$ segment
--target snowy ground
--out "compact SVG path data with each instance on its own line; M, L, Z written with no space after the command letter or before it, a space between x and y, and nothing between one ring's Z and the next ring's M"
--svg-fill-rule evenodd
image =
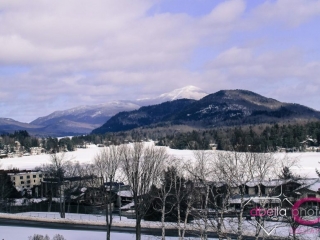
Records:
M80 222L88 222L97 223L97 222L105 224L105 215L84 214L66 213L66 215L65 219L68 220L72 220ZM19 216L30 217L30 219L35 218L56 219L61 219L60 216L61 215L57 212L26 212L22 213L18 213L13 215ZM135 226L135 219L129 219L126 217L122 216L120 221L120 217L118 215L114 215L113 218L114 223L118 226Z
M47 234L51 238L56 234L60 234L64 236L67 240L72 240L95 239L95 240L106 239L106 233L103 231L95 231L85 230L81 231L77 230L46 229L42 228L24 227L0 226L0 239L22 239L28 239L28 236L32 236L34 234L39 234L43 235ZM29 220L44 220L50 222L58 222L61 220L67 223L72 223L97 224L105 225L105 216L98 215L82 214L66 214L66 219L62 220L59 215L59 213L33 212L25 212L27 213L11 214L0 214L0 217L2 217ZM135 220L124 217L119 218L119 216L114 216L114 221L113 226L117 226L126 227L124 226L135 227ZM111 239L116 240L131 239L135 239L135 235L130 233L112 232ZM142 224L143 227L159 227L159 223L150 223L143 221ZM161 239L161 237L157 236L147 235L143 235L142 240ZM171 240L177 240L179 237L166 237L166 239ZM208 238L211 240L216 240L218 239L212 238ZM186 238L189 239L196 239L194 238Z
M298 164L291 169L302 177L306 176L311 178L317 176L315 172L315 168L320 168L320 152L306 152L304 153L276 153L275 156L280 158L286 155L290 158L298 159ZM2 168L6 169L10 169L15 168L31 170L38 166L41 166L42 164L49 163L50 159L50 155L35 155L31 156L27 156L12 158L1 159L0 161ZM101 149L95 145L88 145L88 149L79 149L73 152L67 152L65 156L66 158L72 161L77 161L80 163L89 163L93 162L94 157L98 154ZM167 152L171 155L185 160L194 160L193 151L189 150L178 150L167 148ZM150 142L146 144L154 144Z
M298 174L302 177L316 177L315 168L320 169L320 153L314 152L310 152L306 153L276 153L275 156L281 158L285 156L296 159L298 164L292 168L294 172ZM18 158L12 158L2 159L0 162L2 166L1 167L5 169L17 168L22 169L32 169L45 163L49 163L50 157L49 155L39 155L35 156L25 156ZM76 151L66 153L66 158L81 163L91 163L96 155L98 154L101 149L94 145L89 145L88 149L79 149ZM279 236L288 236L291 230L287 224L278 225L278 223L268 222L266 228L270 231L277 223L277 227L273 233ZM185 161L194 159L192 150L176 150L167 148L168 154L185 160ZM305 239L317 239L319 232L312 228L300 227L299 226L298 231ZM103 216L89 215L82 216L77 214L71 218L72 220L88 222L100 222ZM115 225L124 226L134 226L134 220L127 219L123 217L121 222L119 219L115 219ZM245 228L247 233L254 233L254 228L252 222L245 222ZM19 237L13 238L8 238L7 235L1 235L4 234L2 226L1 228L0 239L24 239ZM31 217L42 217L40 213L26 213ZM94 233L102 237L93 238L96 239L100 239L105 238L105 233L98 233ZM117 239L129 239L134 236L129 234L126 238L119 238ZM231 225L227 228L234 228L233 224L227 223ZM142 223L146 226L152 226L147 223ZM59 216L52 215L51 218L56 218ZM90 237L88 238L80 238L83 239L94 239ZM38 216L30 216L33 214L38 214ZM23 235L26 240L28 235ZM69 239L81 239L79 238L66 238ZM46 213L49 218L50 213ZM77 234L69 234L71 236ZM115 240L117 238L115 234Z
M63 235L67 240L106 240L106 233L99 231L94 231L82 230L84 231L76 230L62 230L41 228L25 227L0 226L0 239L5 240L28 240L28 236L32 236L35 234L48 235L52 239L53 235L59 234ZM111 240L135 240L135 235L129 233L111 232ZM161 237L148 235L142 235L142 240L146 240L161 239ZM166 237L166 239L171 240L177 240L177 237ZM212 238L210 240L218 240Z
M65 219L60 219L59 213L35 212L25 212L27 213L11 214L0 214L0 218L5 218L25 220L34 220L38 221L51 222L73 224L102 225L105 225L105 216L100 215L80 214L71 214L67 213ZM262 229L260 234L282 237L287 237L292 236L292 231L289 223L281 222L276 222L266 221L264 225L265 233ZM302 239L317 239L320 233L319 229L309 227L301 226L297 230L297 235ZM114 216L113 226L120 227L135 227L135 220L124 217L120 220L119 216ZM244 231L244 235L250 236L254 235L257 224L254 220L250 221L244 221L243 226ZM237 230L237 220L230 218L226 218L224 222L225 227L229 233L235 233ZM160 223L154 222L142 221L142 227L147 228L161 228ZM191 229L197 230L200 225L203 229L203 222L196 222L192 225L187 226ZM166 229L175 228L174 223L168 223ZM1 240L1 234L0 237Z

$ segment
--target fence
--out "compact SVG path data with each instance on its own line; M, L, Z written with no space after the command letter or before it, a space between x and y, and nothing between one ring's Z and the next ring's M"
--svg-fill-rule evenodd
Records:
M79 214L67 213L65 217L65 219L76 220L85 221L104 222L106 221L105 216L106 215L99 215L83 214ZM61 219L60 214L61 213L55 212L23 212L25 213L21 213L15 214L20 216L35 217L51 219Z
M0 212L9 213L35 212L60 212L60 203L52 202L51 206L51 210L48 202L32 203L28 203L28 201L25 202L20 205L15 205L12 203L8 202L4 202L0 203ZM88 206L79 204L79 205L66 204L65 208L65 212L68 213L87 214L91 214L106 215L106 212L104 206Z

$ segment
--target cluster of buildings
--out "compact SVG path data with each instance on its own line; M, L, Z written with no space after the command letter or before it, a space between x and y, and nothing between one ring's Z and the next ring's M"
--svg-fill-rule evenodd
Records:
M46 152L44 148L42 147L31 147L28 152L23 145L22 147L19 141L15 141L14 145L5 145L4 144L3 149L0 150L0 159L3 158L9 158L26 156L33 155L38 155L43 154Z
M115 205L125 205L132 202L132 194L129 186L120 182L108 183L104 183L103 179L94 175L88 176L84 176L66 177L61 180L59 178L53 177L46 173L40 171L20 170L14 169L12 170L1 170L0 175L5 173L10 180L11 180L12 184L21 195L21 197L33 198L38 198L47 201L64 198L64 201L70 204L80 204L88 206L100 206L105 204L105 192L107 191L112 192Z
M264 206L268 206L268 208L274 208L278 207L290 209L297 200L304 198L320 198L320 178L297 178L295 179L271 179L264 181L250 181L240 185L233 184L233 186L228 186L223 182L214 182L210 183L210 189L213 194L209 197L210 198L208 209L214 209L218 206L227 206L228 213L232 215L240 210L243 205L245 215L249 215L250 210ZM196 209L203 209L205 205L205 196L206 186L203 184L199 183L194 186L199 189L195 206ZM319 203L312 201L305 203L303 207L307 209L313 209L316 207L320 208Z
M61 189L62 189L68 201L86 204L87 205L100 205L104 203L104 194L102 190L111 191L117 196L115 199L120 198L121 206L126 205L130 208L123 207L125 211L133 208L132 201L132 193L129 186L119 183L104 183L100 177L94 176L88 176L64 178L62 183L58 178L53 178L39 171L30 171L8 170L6 173L10 179L13 185L22 195L37 198L49 197L53 198L57 198L61 197ZM272 201L267 204L273 207L279 206L288 207L299 199L308 197L311 198L320 198L320 178L299 178L297 179L271 179L264 181L250 181L245 184L240 185L228 186L222 182L214 182L210 183L211 192L215 194L210 201L209 208L214 208L220 205L226 204L226 196L228 195L227 206L230 211L237 211L241 206L241 204L245 204L248 209L258 205L263 197L268 198L272 197L287 201ZM188 183L188 187L196 188L198 200L193 204L196 209L203 209L205 202L205 186L200 183ZM310 207L314 207L314 203L310 202Z

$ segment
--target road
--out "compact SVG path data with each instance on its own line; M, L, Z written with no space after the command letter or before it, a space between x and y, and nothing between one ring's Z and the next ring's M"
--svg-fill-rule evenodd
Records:
M36 228L59 229L65 230L98 231L106 231L105 226L98 225L76 224L63 223L51 222L46 222L27 220L10 219L0 218L0 226L10 226L29 227ZM161 228L142 228L141 233L144 235L148 235L161 236ZM126 233L135 233L135 227L117 227L113 226L111 230L115 232ZM177 230L167 229L166 232L166 236L178 237ZM217 234L212 232L207 234L209 238L218 238ZM197 235L192 234L188 233L185 237L197 237ZM243 240L254 240L254 237L244 237ZM236 239L236 234L230 235L231 239Z

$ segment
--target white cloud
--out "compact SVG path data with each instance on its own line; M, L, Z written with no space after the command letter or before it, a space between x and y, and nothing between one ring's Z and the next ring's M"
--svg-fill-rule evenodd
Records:
M266 1L254 11L254 17L259 20L267 24L273 24L280 21L290 26L295 27L307 21L316 16L320 16L320 0L279 0L277 1Z
M196 17L183 13L156 13L152 15L148 12L158 0L120 0L116 1L98 0L89 1L75 0L59 2L34 0L26 1L10 1L2 0L0 4L0 99L11 108L1 106L2 117L13 117L21 120L30 121L37 117L54 111L85 104L94 104L113 99L131 99L155 95L189 84L196 85L212 92L224 88L245 88L256 90L264 89L265 94L274 89L288 88L288 84L280 85L290 79L295 79L291 89L305 82L305 92L316 95L316 91L311 86L318 83L315 77L319 75L319 60L305 61L307 50L296 45L287 32L288 25L296 28L311 21L319 15L319 1L311 0L298 0L266 1L249 11L247 7L250 1L238 0L223 1L205 15ZM209 62L204 68L193 69L189 66L199 48L210 49L201 60ZM281 25L281 33L290 39L291 47L283 40L281 48L271 37L280 33L273 29L269 33L265 26L277 26ZM1 68L17 68L22 67L26 68L21 72L12 70L10 74L1 74ZM12 96L19 96L23 93L23 101L19 97L12 99Z
M224 24L228 24L233 23L239 19L244 12L246 7L245 1L241 0L230 0L228 1L222 2L222 3L213 9L209 15L204 17L203 20L208 23L211 24L218 24L216 25Z
M314 101L319 92L320 79L316 76L320 76L320 61L316 62L311 62L305 61L306 57L306 53L295 49L289 49L281 51L270 51L258 54L255 54L253 49L233 47L220 54L217 58L208 65L208 69L214 69L222 74L224 80L226 85L230 84L234 88L249 89L279 100L290 102L298 102L317 109L317 105Z

